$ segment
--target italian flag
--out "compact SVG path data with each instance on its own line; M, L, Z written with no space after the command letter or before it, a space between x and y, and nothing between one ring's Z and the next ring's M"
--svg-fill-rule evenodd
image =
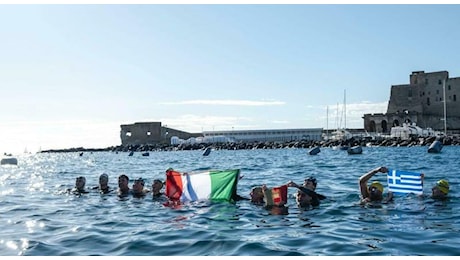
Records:
M181 201L181 202L202 200L225 201L232 201L232 194L236 194L237 183L239 178L239 169L231 170L214 171L214 170L209 171L186 173L179 172L169 168L166 172L166 184L165 193L168 198L174 201Z

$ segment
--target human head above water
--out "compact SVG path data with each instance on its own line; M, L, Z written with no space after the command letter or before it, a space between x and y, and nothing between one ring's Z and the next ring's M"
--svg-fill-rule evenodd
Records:
M369 199L372 201L379 201L383 199L383 193L384 189L383 185L379 182L377 181L375 181L371 183L368 188L369 195Z
M135 180L134 183L137 183L143 186L145 185L145 180L143 178L139 178Z
M449 184L447 180L446 180L443 179L438 181L436 186L440 189L440 191L447 195L449 191Z
M447 180L443 179L440 179L432 189L432 197L437 198L442 198L446 197L449 191L449 184Z
M99 178L99 183L102 184L107 184L108 182L109 177L108 176L106 173L104 173L100 175Z
M121 179L127 179L125 180L129 181L129 177L127 175L123 174L118 177L119 181Z
M127 175L123 174L118 177L118 183L119 187L124 187L124 188L128 187L129 179L129 177Z
M308 177L310 178L304 180L304 182L303 186L310 188L314 189L312 190L316 189L317 183L317 179L312 176Z
M160 192L163 187L163 185L164 185L162 181L158 179L155 179L152 184L152 192L153 194L158 193Z
M144 195L144 187L145 183L144 179L140 178L139 178L135 180L132 186L132 190L135 195Z
M152 186L156 186L162 188L164 184L160 179L155 179L152 184Z
M302 191L300 190L299 189L295 195L296 201L297 206L301 208L305 208L311 205L311 202L312 198L308 195Z
M378 189L376 190L380 191L380 193L383 193L384 188L382 184L380 182L376 181L372 182L369 186L369 192L371 192L373 188Z
M251 202L256 203L263 203L264 201L264 196L263 191L261 186L253 187L250 193L250 198Z
M75 188L76 187L78 189L84 189L86 182L86 178L82 176L80 176L76 178Z

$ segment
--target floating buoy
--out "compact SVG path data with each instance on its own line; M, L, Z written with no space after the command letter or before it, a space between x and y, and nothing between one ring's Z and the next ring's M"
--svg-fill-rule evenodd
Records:
M315 155L319 153L320 151L320 147L318 146L312 149L308 152L310 156L311 155Z

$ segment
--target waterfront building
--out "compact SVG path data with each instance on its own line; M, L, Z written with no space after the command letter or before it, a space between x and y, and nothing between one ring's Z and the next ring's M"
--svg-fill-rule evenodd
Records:
M220 137L219 138L225 137L234 142L280 142L299 141L303 140L320 141L322 140L322 136L323 128L302 128L300 129L277 129L255 130L236 130L214 131L204 131L203 134L204 138Z

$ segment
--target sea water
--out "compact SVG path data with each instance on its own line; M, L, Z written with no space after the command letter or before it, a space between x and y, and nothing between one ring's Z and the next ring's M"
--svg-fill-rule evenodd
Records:
M18 156L18 166L0 166L0 255L58 256L63 255L158 255L162 256L183 255L262 255L460 255L460 209L458 185L460 147L445 146L440 154L427 154L427 147L364 147L361 155L348 155L346 151L323 148L318 155L308 155L308 149L238 150L215 150L208 156L202 156L202 151L185 151L151 152L149 157L136 153L131 157L123 152L70 153L47 153ZM301 185L306 177L313 176L318 180L317 192L327 196L318 208L307 210L298 209L294 199L295 188L288 188L288 215L273 215L265 209L245 201L230 203L198 202L175 208L165 206L151 197L120 199L115 193L100 195L96 190L78 197L64 192L74 186L76 176L86 176L86 188L97 186L99 174L109 174L109 185L116 189L118 175L123 174L130 176L130 186L135 178L144 177L149 188L154 179L165 179L165 170L171 168L186 172L213 169L240 169L243 177L238 184L238 194L247 198L252 187L264 184L270 187L282 185L291 180ZM424 191L426 198L413 195L399 196L391 203L376 207L359 206L358 179L361 175L379 166L402 170L425 173ZM433 183L442 178L447 179L452 187L447 201L435 201L429 197ZM386 174L379 173L372 178L386 184Z

